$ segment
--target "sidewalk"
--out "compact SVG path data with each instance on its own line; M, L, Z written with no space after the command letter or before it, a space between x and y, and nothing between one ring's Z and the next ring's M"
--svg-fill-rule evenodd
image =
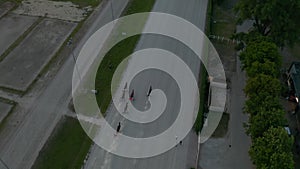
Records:
M211 138L203 144L201 145L200 156L200 168L205 169L210 169L214 168L221 169L250 169L254 168L248 154L251 142L250 137L245 134L245 130L243 124L248 121L248 115L244 114L242 110L244 106L245 96L243 90L245 83L245 73L241 72L239 59L236 66L237 72L233 73L232 75L228 100L228 108L227 112L230 114L229 127L227 134L222 138Z

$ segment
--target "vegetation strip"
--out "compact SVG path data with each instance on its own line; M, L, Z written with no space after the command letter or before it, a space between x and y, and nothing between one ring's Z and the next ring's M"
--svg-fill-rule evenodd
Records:
M54 130L54 134L52 134L43 148L40 152L37 160L32 168L35 169L50 169L55 168L72 169L76 169L74 168L80 169L84 160L85 156L87 153L92 142L86 135L80 124L77 119L72 118L68 117L63 117Z

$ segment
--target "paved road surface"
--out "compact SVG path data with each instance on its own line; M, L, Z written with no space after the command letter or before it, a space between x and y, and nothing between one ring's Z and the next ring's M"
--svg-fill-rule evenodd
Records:
M73 58L70 56L53 80L47 87L43 93L38 97L33 105L29 110L28 114L18 127L14 133L4 140L8 140L3 144L1 144L0 151L0 157L7 165L11 169L29 169L32 165L37 156L39 151L51 133L57 122L61 117L63 113L67 112L68 108L68 103L71 97L72 79L74 64ZM88 39L90 35L106 23L112 20L111 8L109 4L100 12L98 12L98 16L90 27L87 33L74 51L76 55L84 43ZM127 4L128 0L113 0L114 10L114 16L119 16L121 12Z
M178 146L163 154L151 158L143 159L131 159L121 157L108 153L96 145L93 145L87 162L84 168L91 169L121 169L145 169L149 168L162 169L186 169L191 167L195 167L196 160L197 137L192 131L183 141L183 146ZM144 96L143 95L151 82L155 88L157 87L161 88L170 99L168 99L169 106L164 113L170 115L166 118L162 117L155 122L145 125L141 125L133 124L125 120L125 121L118 115L112 112L116 112L115 108L111 106L106 118L111 124L111 125L116 127L118 122L120 121L124 124L122 133L132 136L138 136L143 137L152 136L166 129L173 121L176 115L177 103L181 100L178 100L177 89L171 80L165 74L151 71L153 72L146 72L136 77L131 84L130 88L135 89L137 99L134 104L137 109L141 109L145 104ZM157 0L157 1L152 11L159 12L163 12L177 15L190 21L203 30L204 29L206 14L207 0L192 0L187 3L180 0ZM200 62L194 54L183 45L171 39L155 35L143 35L138 45L136 50L154 47L171 51L182 58L190 67L196 76L197 75L200 67ZM131 60L127 69L130 69Z

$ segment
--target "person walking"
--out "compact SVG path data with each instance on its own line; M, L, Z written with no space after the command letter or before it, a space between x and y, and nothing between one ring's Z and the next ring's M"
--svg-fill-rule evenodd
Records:
M132 101L134 100L134 90L131 91L133 92L131 92L129 100Z
M116 132L119 133L121 128L121 123L119 122L117 127Z
M149 97L152 91L152 86L150 85L147 95L147 97Z

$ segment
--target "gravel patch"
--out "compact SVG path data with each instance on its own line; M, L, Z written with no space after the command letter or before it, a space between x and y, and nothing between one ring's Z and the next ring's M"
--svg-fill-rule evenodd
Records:
M87 11L91 11L93 9L91 8L80 9L79 6L74 4L70 2L59 2L55 1L39 0L24 0L19 7L15 10L13 12L18 14L34 16L45 16L49 18L54 18L64 20L73 21L78 22L84 19L87 15Z

